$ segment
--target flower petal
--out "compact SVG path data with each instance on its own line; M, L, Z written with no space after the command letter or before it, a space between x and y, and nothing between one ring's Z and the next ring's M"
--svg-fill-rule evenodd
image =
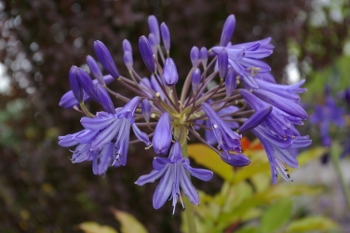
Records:
M153 170L148 174L140 176L136 182L134 183L136 184L140 186L141 186L147 183L152 183L162 176L166 170L167 169L164 169L160 170Z
M192 176L204 181L208 181L212 178L213 174L213 172L209 170L205 169L192 168L192 167L186 164L187 165L183 165L190 174Z
M199 200L198 193L195 187L194 187L185 171L185 168L182 166L179 167L180 170L178 175L180 176L180 185L185 195L189 197L190 201L194 204L197 205L199 204Z
M81 121L80 121L86 130L87 129L94 131L102 130L117 120L111 115L107 116L109 117L96 117L92 118L88 117L82 117Z
M172 192L173 187L174 183L175 175L174 170L174 166L169 165L167 169L165 168L166 171L160 182L157 187L153 196L153 207L156 209L158 209L163 206L166 201L167 201L169 197Z

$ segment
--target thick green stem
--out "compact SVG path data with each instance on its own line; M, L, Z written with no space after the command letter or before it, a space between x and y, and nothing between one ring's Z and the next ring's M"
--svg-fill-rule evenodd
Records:
M344 177L341 170L339 161L340 149L341 149L339 144L335 143L333 143L330 150L330 154L331 160L335 169L335 171L337 175L337 177L341 185L343 192L345 198L347 203L348 208L350 211L350 193L349 188L344 179Z
M193 205L190 201L190 200L187 196L183 195L183 197L185 208L184 213L185 211L185 225L187 226L188 232L189 233L196 233L197 231L196 232L195 218ZM184 158L188 158L187 138L187 132L188 132L186 128L183 128L181 131L179 140L182 150L182 154Z

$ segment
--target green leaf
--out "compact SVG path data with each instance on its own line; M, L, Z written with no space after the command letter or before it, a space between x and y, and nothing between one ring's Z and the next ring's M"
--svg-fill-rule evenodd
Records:
M223 178L223 179L228 180L232 179L233 175L233 167L223 162L218 154L209 147L203 144L197 143L196 144L192 144L188 145L188 152L189 156L195 160L198 164L202 165L211 170Z
M328 218L321 216L312 216L310 217L306 217L302 219L293 221L289 225L286 229L286 233L307 233L311 231L315 231L317 230L325 233L329 233L330 231L335 229L337 228L337 224L332 220Z
M95 222L85 222L78 225L78 228L86 233L118 233L116 230L109 226L103 225L101 225Z
M272 205L263 215L261 219L261 232L264 233L273 233L289 221L291 217L292 213L292 201L289 199L282 199Z
M113 210L113 214L114 214L116 219L120 222L121 226L121 232L124 233L136 233L134 232L141 233L147 233L147 231L145 227L134 217L126 212L115 209Z

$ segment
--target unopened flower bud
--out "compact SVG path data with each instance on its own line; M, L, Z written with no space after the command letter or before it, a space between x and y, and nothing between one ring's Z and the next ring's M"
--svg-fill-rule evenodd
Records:
M192 64L193 67L197 67L199 62L200 57L200 53L198 48L199 47L193 46L190 53L190 57Z
M124 62L128 70L132 70L133 64L133 58L131 52L127 51L125 51L124 56Z
M179 78L177 69L175 64L172 58L167 58L165 61L163 73L164 80L166 85L170 86L174 85L178 82L178 78Z
M98 58L98 59L106 71L110 74L115 78L119 78L119 73L111 55L107 48L102 42L97 40L97 41L94 42L94 47L95 53Z
M241 167L249 165L251 162L249 158L243 154L235 154L224 153L220 154L222 160L226 163L232 166L237 167Z
M236 24L235 16L231 14L226 20L224 24L221 36L220 42L220 46L227 46L232 36L233 32L235 28L235 22Z
M243 125L239 128L239 132L244 132L252 129L256 127L262 123L266 118L268 116L269 116L272 110L272 106L271 106L264 108L260 109L257 111L246 120Z
M145 122L149 122L151 114L151 107L150 103L147 99L143 99L141 106L142 110L142 114L144 118L147 121Z
M148 17L148 24L150 32L154 34L157 44L160 44L160 37L159 26L157 18L153 15L152 15Z
M231 96L233 92L236 88L237 84L235 83L237 82L236 78L236 74L233 69L229 69L226 74L225 80L226 96L229 97Z
M163 43L166 50L169 51L170 49L170 33L168 28L166 24L163 22L160 27Z
M142 58L146 66L150 72L154 73L155 71L155 64L153 56L153 52L151 48L150 44L148 40L145 36L141 36L139 40L139 47L141 55Z
M86 71L80 68L77 68L76 73L80 84L87 95L91 97L94 101L99 102L99 100L96 91L96 87L94 83L92 81L90 77Z
M78 67L74 66L72 66L69 72L69 80L72 91L74 96L79 103L83 102L84 100L83 101L84 96L83 89L80 83L77 75L77 71Z
M192 73L192 88L194 92L197 92L199 84L200 84L201 80L201 72L199 68L196 68Z
M92 56L88 55L86 59L86 61L89 67L91 73L98 81L102 86L103 84L104 86L105 82L103 78L103 75L96 61Z
M96 91L99 101L99 102L106 111L107 112L113 114L115 113L115 108L111 99L110 96L106 90L101 84L97 83L96 86Z
M208 59L208 52L206 48L204 47L203 46L200 50L200 59L204 67L208 66L207 65Z
M167 153L171 145L172 138L171 125L170 115L166 112L164 112L159 119L153 135L152 144L155 152L162 155Z
M130 51L128 52L132 53L132 47L130 43L127 39L124 39L122 45L124 53L127 51Z
M219 75L222 80L225 78L228 68L228 55L226 49L222 49L219 54L218 57L218 63Z
M152 52L154 55L157 54L158 43L157 42L155 37L153 33L150 33L148 37L149 43L151 47L152 51Z

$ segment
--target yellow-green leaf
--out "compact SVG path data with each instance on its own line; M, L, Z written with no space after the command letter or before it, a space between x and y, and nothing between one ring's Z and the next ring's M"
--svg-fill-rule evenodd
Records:
M263 215L261 219L261 231L264 233L272 233L276 231L282 226L290 220L292 213L292 201L289 199L282 199L272 205Z
M305 233L313 231L319 231L327 233L331 230L336 229L337 228L337 224L332 220L328 218L321 216L310 216L312 217L307 217L302 219L293 221L287 228L286 233Z
M299 163L299 166L302 166L307 163L321 157L327 150L327 148L323 147L315 147L304 151L298 155L297 159Z
M147 231L145 227L133 216L123 211L122 211L115 209L113 211L116 219L120 222L121 226L121 232L124 233L136 233L134 232L141 233L147 233Z
M198 143L196 144L192 144L188 145L188 152L190 157L194 159L197 163L206 167L214 172L223 178L223 179L228 180L232 179L233 175L233 167L223 162L218 154L209 147L203 144Z
M86 233L118 233L116 230L109 226L103 225L101 225L95 222L85 222L78 225L78 228Z

